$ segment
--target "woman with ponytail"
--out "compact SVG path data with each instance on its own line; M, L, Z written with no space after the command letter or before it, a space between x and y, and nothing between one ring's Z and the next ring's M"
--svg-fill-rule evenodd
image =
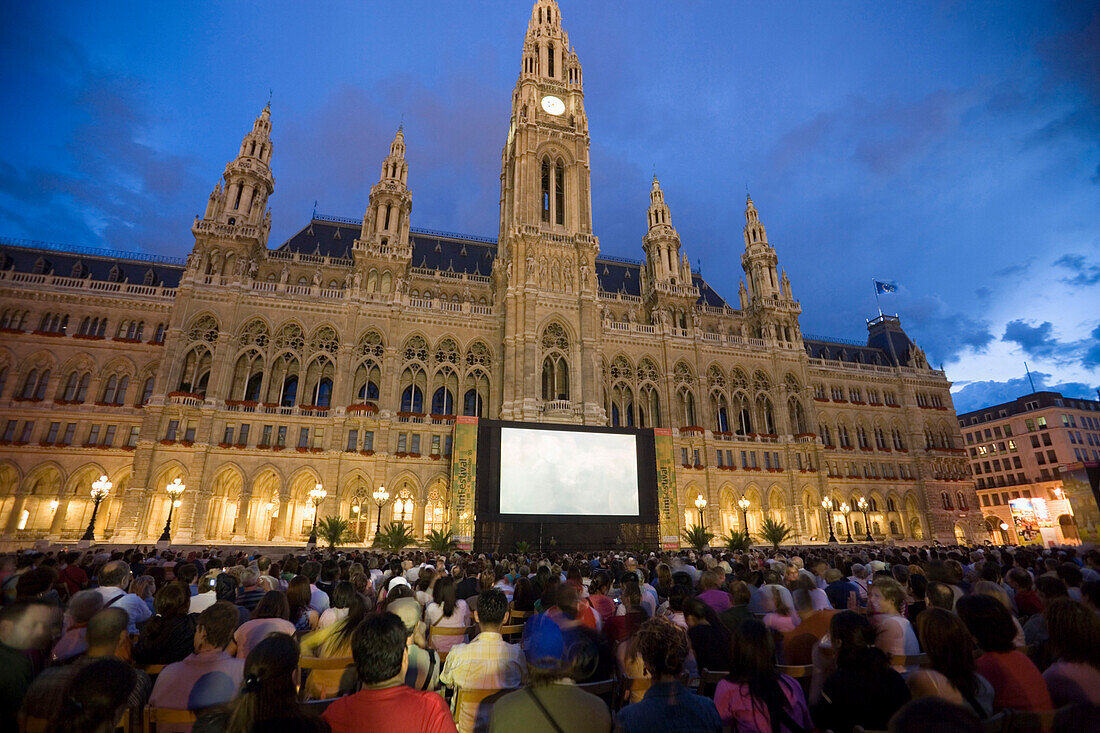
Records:
M797 681L778 672L775 665L775 645L771 630L758 620L750 619L743 622L735 631L732 649L731 670L728 676L718 683L714 698L722 723L741 733L807 733L813 726L802 689Z
M73 679L70 683L56 717L52 719L48 730L52 733L111 733L119 724L123 716L128 710L128 701L135 683L135 671L127 664L115 658L106 658L88 663Z
M192 733L275 733L279 731L301 731L305 733L327 733L328 727L321 719L305 714L297 702L296 680L299 652L293 637L283 634L274 634L259 642L246 657L241 691L233 701L224 707L201 716L193 726Z
M367 615L366 603L362 596L352 593L347 599L347 614L342 618L333 624L305 635L300 642L303 655L320 658L352 657L351 645L352 633ZM347 670L338 669L334 670L314 670L305 681L305 699L322 699L336 697L341 690L341 682Z
M814 684L811 693L814 721L819 728L846 733L858 725L866 729L885 730L892 715L911 698L909 689L900 674L890 666L888 657L876 644L877 633L866 616L850 611L841 611L832 618L829 633L814 650ZM834 665L835 669L820 683L825 670Z

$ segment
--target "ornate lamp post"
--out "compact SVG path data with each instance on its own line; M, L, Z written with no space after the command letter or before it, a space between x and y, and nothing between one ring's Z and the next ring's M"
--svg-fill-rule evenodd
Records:
M844 502L840 504L839 510L845 517L845 523L847 534L846 543L853 543L854 541L851 534L849 516L851 509L847 503Z
M93 500L93 513L88 526L80 542L80 547L87 547L90 543L94 541L94 526L99 506L103 499L108 496L113 485L106 475L101 475L98 480L92 483L91 495Z
M382 507L389 501L390 495L384 486L380 485L372 494L372 498L378 508L378 512L375 537L380 533L381 516L382 512Z
M742 531L748 534L747 511L751 504L751 502L744 495L737 501L737 505L741 511L742 515L742 524L743 526Z
M825 513L825 520L829 530L829 534L828 543L837 543L838 541L834 534L831 513L832 513L833 503L829 496L822 499L821 505Z
M163 532L159 539L158 544L166 547L170 542L170 532L173 509L180 504L179 497L185 491L186 487L178 476L174 481L166 486L165 489L170 498L169 512Z
M307 547L311 547L315 546L317 541L316 532L317 517L319 506L327 496L327 492L323 487L321 483L317 483L314 488L308 492L308 497L314 507L313 520L311 532L307 542Z
M863 513L865 520L865 524L867 531L866 540L869 544L874 542L869 521L869 513L868 515L869 504L866 498L861 496L857 502L857 508Z
M705 522L704 511L708 503L706 499L701 494L693 501L699 512L700 518L700 528L705 530Z

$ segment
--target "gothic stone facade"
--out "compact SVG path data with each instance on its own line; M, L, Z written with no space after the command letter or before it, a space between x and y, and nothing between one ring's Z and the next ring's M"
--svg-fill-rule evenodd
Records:
M403 520L420 536L433 528L463 527L449 504L450 444L454 415L469 414L520 421L672 428L675 442L678 522L697 523L696 496L707 498L706 526L720 532L743 528L737 499L747 497L751 532L769 516L793 526L798 541L823 541L831 523L836 534L906 542L976 538L981 519L944 373L933 369L893 316L871 321L866 344L815 339L801 333L797 300L751 199L747 201L738 302L732 307L690 267L659 184L654 178L640 262L602 256L592 228L587 126L581 68L553 0L537 0L527 31L502 161L499 237L493 240L414 228L403 131L397 131L361 221L317 216L281 246L269 248L272 143L270 109L264 108L191 228L196 243L185 261L97 251L60 251L29 243L4 241L0 282L0 524L6 544L79 538L91 515L90 483L103 473L115 484L97 519L97 537L115 542L148 542L159 536L170 508L165 486L178 477L188 486L172 519L176 543L299 543L308 532L313 510L306 493L319 482L329 491L318 514L344 516L367 542L379 521ZM822 509L823 498L854 508L850 516ZM370 494L382 484L392 499L379 509ZM869 500L867 515L853 507L861 496Z

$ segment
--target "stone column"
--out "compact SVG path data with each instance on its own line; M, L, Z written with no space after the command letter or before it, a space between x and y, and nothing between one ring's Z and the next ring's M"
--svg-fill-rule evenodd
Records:
M15 533L25 504L26 496L25 491L16 491L11 509L4 527L3 539L8 540L13 539Z

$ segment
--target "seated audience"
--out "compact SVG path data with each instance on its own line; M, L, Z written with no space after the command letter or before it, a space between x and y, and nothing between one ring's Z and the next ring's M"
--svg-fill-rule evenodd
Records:
M956 597L951 586L945 583L934 581L927 582L926 593L926 608L939 608L950 611L954 611L955 599Z
M567 647L566 636L555 622L545 616L537 616L525 625L522 644L527 666L528 687L505 695L492 705L490 733L506 733L521 730L531 733L554 733L559 730L574 733L611 733L612 719L608 707L601 699L578 688L573 682L578 661L574 658L572 645Z
M215 592L216 582L221 569L216 569L206 572L196 583L197 592L190 597L189 613L195 614L200 613L218 600Z
M526 665L522 649L516 645L505 642L500 633L500 628L508 619L508 602L503 592L494 588L480 590L473 619L480 625L481 633L470 642L457 645L448 653L440 679L441 683L452 688L498 689L519 687L523 682L526 672ZM466 733L474 729L474 711L469 709L457 710L460 730Z
M289 607L285 594L279 591L268 591L252 611L250 620L240 625L235 631L233 636L236 647L234 656L244 659L261 640L272 634L278 633L290 635L295 634L295 626L289 622Z
M51 662L56 663L67 662L85 652L87 648L86 637L86 627L88 622L103 606L103 598L95 589L78 591L70 600L64 616L63 635L55 644L51 652Z
M930 661L927 669L920 669L910 674L907 683L914 698L937 696L956 704L968 706L981 720L991 717L995 693L991 683L976 671L973 640L967 627L957 615L943 609L933 608L925 611L918 622L918 635L921 644Z
M312 593L308 579L304 576L299 575L292 578L289 582L286 594L289 606L289 620L295 627L296 631L309 631L318 627L320 614L311 605L311 597Z
M856 584L847 579L839 569L831 568L826 570L824 576L826 583L825 592L833 608L841 610L850 608L854 609L859 607L860 589Z
M243 679L239 694L233 701L203 714L193 727L192 733L233 733L251 731L302 731L306 733L327 733L328 727L321 719L304 712L297 700L297 679L299 651L293 637L280 633L274 633L256 644L244 660Z
M790 665L811 665L813 647L828 633L831 620L837 611L831 608L819 610L813 607L814 593L824 593L819 589L809 587L814 581L804 576L796 583L797 587L792 594L800 621L794 629L783 634L781 651L784 663Z
M868 611L871 615L871 621L877 632L876 645L889 656L913 656L920 654L920 645L909 621L902 613L905 601L905 590L892 577L880 576L873 579L868 595ZM913 670L915 666L908 668L904 665L895 665L895 669L902 674Z
M790 632L796 628L800 620L792 605L788 605L786 598L780 590L780 586L766 585L762 588L764 599L763 606L765 610L763 622L767 628L780 632Z
M97 613L88 623L86 634L88 651L71 663L46 669L36 677L28 690L22 706L22 714L30 717L44 719L52 717L63 703L66 690L78 674L86 667L99 660L115 659L128 664L130 653L130 638L127 631L129 620L125 610L114 608L106 608ZM129 708L140 709L146 704L152 684L145 672L138 672L133 678L132 688L128 696Z
M940 733L985 733L985 729L978 717L970 709L948 702L940 697L927 697L908 702L889 720L888 733L926 733L931 730Z
M1100 707L1100 618L1082 604L1067 598L1058 598L1050 602L1044 610L1049 637L1048 644L1050 655L1056 661L1043 673L1054 707L1078 703Z
M236 603L251 612L264 596L266 591L259 584L260 573L258 569L254 567L247 567L239 574L239 579L241 586L238 592Z
M470 612L466 601L457 598L455 580L450 576L444 575L436 580L433 589L433 602L426 607L424 618L429 630L428 635L431 647L437 651L446 652L458 644L466 642L466 636L432 636L431 631L436 628L467 628L470 624Z
M167 664L181 660L192 652L195 627L194 618L189 615L190 596L185 586L177 582L167 583L155 596L155 615L144 625L132 651L133 661L138 664Z
M408 586L402 586L398 594L391 594L387 601L384 611L399 616L405 625L409 647L409 656L406 677L406 684L414 689L434 691L440 688L439 676L441 672L442 662L439 653L432 649L428 649L424 634L424 626L421 620L421 608Z
M732 635L742 621L754 617L749 610L749 603L751 599L751 592L747 583L738 579L729 584L729 593L731 605L728 609L719 614L719 619Z
M51 710L52 718L49 728L50 733L110 733L116 729L130 708L130 702L136 674L130 665L118 659L100 658L82 667L58 702L58 706Z
M152 611L142 598L126 590L130 585L133 575L128 565L122 559L106 563L100 570L98 576L99 586L96 590L103 596L104 606L120 608L127 612L129 620L129 633L136 635L138 631L138 625L143 625L152 615Z
M1051 697L1040 672L1028 657L1016 649L1013 642L1016 632L1011 615L1000 602L990 596L972 595L960 598L956 604L958 613L982 652L976 663L977 671L991 683L994 689L993 713L1007 708L1020 711L1041 711L1052 709Z
M729 675L718 684L714 700L723 724L739 732L752 733L796 733L813 728L801 685L792 678L777 672L775 662L775 647L771 631L759 621L749 620L742 623L735 633L732 648L732 662Z
M643 663L645 675L652 679L652 684L645 692L641 701L630 704L621 709L616 718L617 731L624 733L636 733L640 731L722 731L723 725L714 702L705 697L694 694L679 681L689 649L688 638L684 630L665 618L658 617L644 621L636 632L634 642Z
M721 589L720 574L715 570L707 570L702 575L699 582L700 593L696 597L714 610L716 615L729 609L732 605L730 600L729 593Z
M0 730L16 730L16 716L34 676L30 653L47 649L57 620L57 610L53 604L40 599L20 599L0 608Z
M444 699L436 693L414 690L404 684L409 651L405 625L395 614L384 613L369 617L353 631L352 650L357 675L362 688L359 692L340 698L327 707L322 717L334 733L454 733L456 728Z
M831 621L827 647L825 639L814 654L814 682L811 698L813 720L819 728L847 732L857 725L869 730L883 730L894 713L910 699L910 693L902 676L891 667L885 653L876 646L876 631L864 615L848 610L837 613Z
M149 706L198 711L223 704L233 699L242 679L244 660L235 658L226 651L233 638L239 619L237 606L225 601L219 601L201 613L197 619L193 653L181 661L166 666L157 677L149 701Z
M690 643L699 670L722 671L730 671L730 634L719 619L713 607L697 596L684 601L684 616Z
M606 573L596 573L592 578L588 588L588 601L593 610L599 615L601 628L605 628L615 613L615 601L608 594L610 582ZM518 597L520 580L516 582L516 594Z
M367 615L365 604L360 596L353 593L349 599L344 599L349 605L347 614L333 624L319 629L304 636L301 641L302 656L331 659L336 658L350 658L352 654L352 634L357 626ZM305 697L313 699L323 699L336 696L340 691L344 670L313 670L307 679L304 688Z
M317 628L322 629L332 625L346 617L349 612L349 607L357 593L354 587L350 581L337 581L331 595L331 605L319 616Z

